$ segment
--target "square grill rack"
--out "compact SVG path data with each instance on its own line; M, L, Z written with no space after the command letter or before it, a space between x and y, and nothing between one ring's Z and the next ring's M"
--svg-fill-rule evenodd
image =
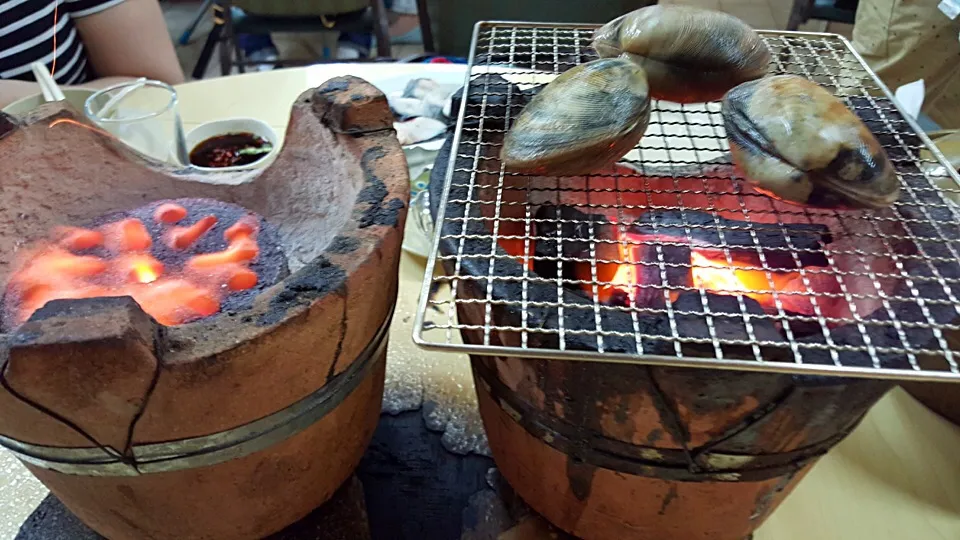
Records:
M730 160L719 103L688 105L652 101L649 128L639 144L612 174L563 179L526 177L505 171L497 158L505 128L523 110L522 95L491 86L487 74L500 75L531 93L558 74L596 57L589 44L596 25L499 22L481 22L475 27L465 88L436 217L433 247L427 264L413 338L423 348L475 354L911 380L960 381L960 339L953 336L960 328L960 226L960 178L921 130L899 110L890 93L843 37L832 34L760 31L772 53L771 73L800 75L821 85L841 99L864 120L890 155L902 182L901 199L892 210L847 212L825 211L773 203L756 204L763 196L742 193ZM746 308L743 296L735 295L740 312L716 312L702 289L655 285L665 298L663 308L613 306L600 301L597 291L606 283L598 278L598 248L605 240L595 235L594 224L556 218L553 224L589 227L589 257L576 260L589 265L592 279L543 278L530 268L538 256L529 250L519 260L501 249L502 243L564 242L561 237L539 238L535 230L549 220L534 216L538 202L584 196L577 210L615 212L621 224L631 221L623 215L637 209L636 200L653 194L677 196L675 206L646 200L647 209L682 211L688 195L726 201L723 216L739 210L738 228L748 231L756 244L761 221L776 224L833 220L855 247L823 249L827 259L861 261L842 270L833 266L800 271L807 288L817 271L831 275L840 290L829 295L807 289L777 293L762 253L760 268L769 277L776 312L759 314ZM706 208L715 224L683 223L687 228L708 227L720 240L716 247L729 255L718 208ZM700 291L701 309L675 309L670 295L685 291ZM788 294L809 298L814 310L803 315L783 309ZM689 336L677 330L691 316L705 323L707 335ZM661 255L670 242L652 241L659 258L653 263L664 277L671 264ZM843 317L832 317L817 306L830 301L850 304ZM786 338L767 342L757 330L761 324L775 324ZM733 320L746 329L746 336L728 337L721 328ZM649 186L650 175L673 177L673 186ZM668 322L655 332L645 323L654 317ZM814 329L812 339L794 337L798 328ZM884 257L889 264L879 271L870 262ZM572 283L585 288L581 298L568 290ZM467 331L473 343L460 343L459 331ZM917 249L901 253L897 247L906 242ZM863 301L877 307L872 313L862 312ZM459 321L457 310L473 314ZM561 255L545 260L566 263ZM449 286L450 296L435 294ZM718 174L732 181L717 183Z

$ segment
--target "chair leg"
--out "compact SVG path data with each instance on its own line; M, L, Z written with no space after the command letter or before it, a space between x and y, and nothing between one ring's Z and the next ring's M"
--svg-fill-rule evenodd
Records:
M203 78L206 72L214 50L220 41L223 28L222 23L216 23L210 32L202 49L192 74L192 78L198 80Z
M234 66L234 52L238 49L236 36L234 32L231 10L231 1L217 1L214 8L215 21L220 23L223 27L223 38L220 42L219 52L221 67L221 76L227 76L231 74Z
M221 70L221 75L226 76L231 74L233 65L232 52L232 48L231 44L232 38L229 33L220 40L219 47L219 54Z
M193 34L211 7L214 0L205 0L191 23L181 36L178 41L180 45L187 45Z
M812 9L815 0L794 0L793 6L791 10L785 30L792 31L798 30L799 26L804 23L809 19L809 14Z
M389 31L389 22L386 9L383 0L371 0L374 19L374 29L377 40L377 55L382 58L387 58L391 56L391 43Z
M234 39L234 52L235 64L237 68L239 73L242 74L246 72L246 66L245 64L246 60L245 53L240 45L238 40Z
M424 49L425 53L436 53L436 47L432 31L432 24L428 8L428 0L417 0L417 6L420 26Z

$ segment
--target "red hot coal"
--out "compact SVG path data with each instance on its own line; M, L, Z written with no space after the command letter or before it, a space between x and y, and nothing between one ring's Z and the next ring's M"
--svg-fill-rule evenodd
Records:
M169 326L192 322L228 310L246 307L262 289L277 282L287 274L286 262L275 230L261 217L239 206L210 199L178 199L157 202L129 211L103 216L82 227L58 227L42 242L25 251L8 283L3 302L3 327L9 328L19 325L52 300L130 296L159 323Z

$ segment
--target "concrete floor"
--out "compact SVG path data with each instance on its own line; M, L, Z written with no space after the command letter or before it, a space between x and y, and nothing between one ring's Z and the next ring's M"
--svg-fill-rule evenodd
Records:
M0 450L0 521L0 539L14 539L21 526L27 519L38 507L49 492L20 463L5 451ZM728 12L741 18L756 28L772 29L784 28L793 0L669 0L678 3L693 4ZM183 2L171 3L165 2L163 6L171 36L176 41L194 18L200 4ZM188 45L177 47L177 53L186 74L192 73L205 40L213 24L211 16L206 15ZM831 24L828 30L827 24L821 21L812 21L803 26L802 30L834 32L849 36L852 29L850 25ZM397 45L393 56L399 57L423 51L418 46ZM220 70L215 55L206 72L205 78L219 76Z
M5 450L0 450L0 509L0 539L11 539L15 538L20 527L46 496L48 492L45 487L28 472L19 461L14 458Z

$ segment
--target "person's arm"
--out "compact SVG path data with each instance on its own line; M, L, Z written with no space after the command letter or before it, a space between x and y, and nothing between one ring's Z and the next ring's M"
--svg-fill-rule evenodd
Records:
M91 15L74 19L76 26L95 72L101 77L145 77L177 85L185 80L159 5L158 0L126 0L116 5Z
M157 0L126 0L116 5L87 16L75 16L74 21L95 71L101 78L79 84L73 87L98 89L139 77L145 77L173 84L183 83L184 77ZM11 80L0 80L0 108L20 99L40 92L39 85L34 82Z

